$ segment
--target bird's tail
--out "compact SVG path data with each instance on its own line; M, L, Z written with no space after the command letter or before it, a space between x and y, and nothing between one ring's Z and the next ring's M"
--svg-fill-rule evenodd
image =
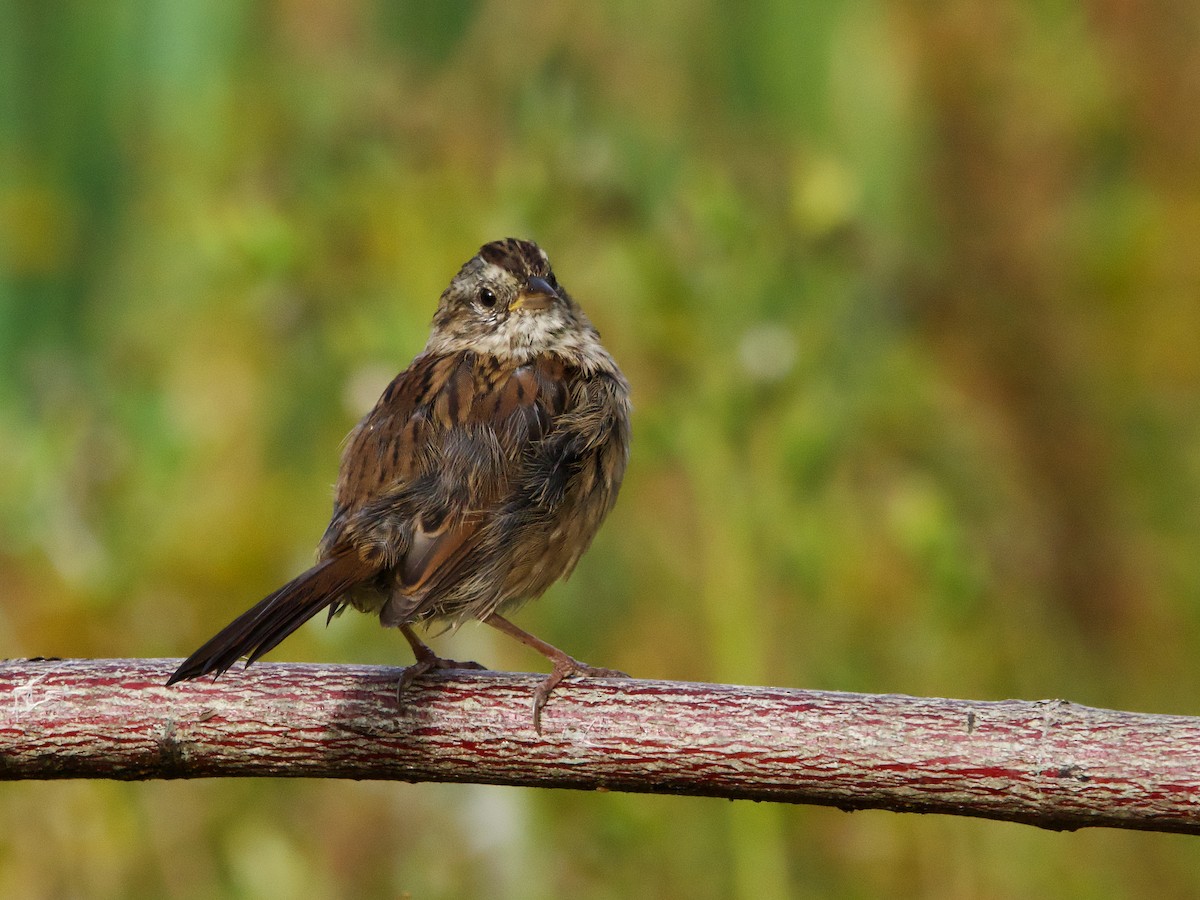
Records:
M338 600L347 591L376 573L354 553L334 556L322 561L269 595L239 616L185 660L168 680L167 685L213 673L219 675L232 666L241 656L247 655L247 666L273 648L306 621Z

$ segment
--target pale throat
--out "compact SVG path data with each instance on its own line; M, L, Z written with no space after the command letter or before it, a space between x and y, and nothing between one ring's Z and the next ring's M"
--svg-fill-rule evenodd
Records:
M435 331L428 341L426 352L444 354L468 351L520 364L540 355L549 354L563 357L587 371L607 370L615 365L591 328L569 323L559 316L542 314L517 313L496 327L484 333Z

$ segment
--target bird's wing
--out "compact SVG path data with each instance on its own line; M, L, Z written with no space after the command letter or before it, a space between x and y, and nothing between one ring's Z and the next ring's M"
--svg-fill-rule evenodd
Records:
M388 385L374 407L346 439L335 494L334 516L327 539L337 538L345 521L353 519L362 508L383 493L399 491L429 468L434 417L449 418L449 404L460 397L464 359L462 354L451 356L420 356Z
M437 606L437 596L463 576L480 542L496 531L487 527L503 509L529 457L529 448L544 438L569 401L562 362L548 358L514 368L468 353L420 357L394 380L348 440L336 493L335 514L323 544L323 554L338 552L349 543L361 555L396 573L395 586L411 600L405 606L405 618L417 617L427 604Z

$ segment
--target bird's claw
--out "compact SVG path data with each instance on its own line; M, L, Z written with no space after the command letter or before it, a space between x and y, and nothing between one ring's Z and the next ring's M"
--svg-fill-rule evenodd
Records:
M398 681L396 692L396 701L399 706L403 695L417 678L431 671L440 669L453 670L473 670L486 671L486 667L474 661L461 661L443 658L431 653L419 655L413 664L405 668Z
M586 678L590 677L611 678L630 678L628 674L617 670L591 666L565 655L560 659L555 660L551 674L537 686L534 692L533 703L533 722L536 733L541 735L541 713L551 694L562 681L569 678Z

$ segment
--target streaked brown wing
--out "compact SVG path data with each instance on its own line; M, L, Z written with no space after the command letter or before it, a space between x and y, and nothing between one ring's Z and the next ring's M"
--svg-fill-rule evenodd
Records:
M562 364L551 360L514 368L468 353L442 357L422 356L397 377L348 439L335 496L334 516L322 544L323 556L348 543L366 558L383 554L382 565L394 571L396 585L413 597L413 608L437 598L429 596L453 581L474 550L478 533L512 491L511 484L531 442L541 439L566 404Z
M545 446L554 429L555 420L565 412L572 398L568 385L575 372L556 359L547 357L518 368L496 380L492 391L481 391L468 418L466 431L495 436L503 446L508 464L502 489L492 493L487 501L471 510L466 520L439 542L439 549L447 548L433 564L422 571L420 584L414 584L406 614L416 618L439 603L439 598L472 573L477 561L472 554L505 539L503 528L498 532L485 526L504 516L513 517L528 498L524 483L528 481L530 465L536 465L541 452L535 448Z
M461 356L438 357L420 356L390 383L372 410L365 416L347 439L335 494L335 522L339 516L352 517L366 504L377 498L381 492L400 490L428 465L430 450L431 417L435 404L445 409L447 402L438 403L438 398L452 390L464 361Z

